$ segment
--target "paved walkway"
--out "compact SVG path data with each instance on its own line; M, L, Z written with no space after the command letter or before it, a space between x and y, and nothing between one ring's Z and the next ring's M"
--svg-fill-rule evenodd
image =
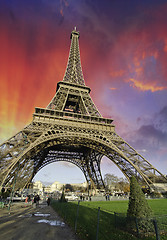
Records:
M0 239L9 240L37 240L35 239L42 240L76 240L78 239L74 233L71 230L63 221L51 207L43 203L38 206L40 207L34 208L30 205L22 203L15 203L11 206L10 213L7 207L0 209Z

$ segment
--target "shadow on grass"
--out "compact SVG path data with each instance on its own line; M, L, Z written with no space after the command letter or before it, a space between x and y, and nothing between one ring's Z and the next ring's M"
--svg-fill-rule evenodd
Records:
M98 209L93 209L83 206L79 206L79 208L77 222L76 234L82 239L85 240L89 240L96 239L97 227ZM114 221L114 215L103 211L100 211L99 225L98 240L133 240L137 239L136 237L131 234L127 233L115 228ZM66 203L62 203L54 201L53 200L52 205L53 209L63 218L66 223L74 229L75 229L76 218L77 214L77 209L78 205L75 203L68 202Z

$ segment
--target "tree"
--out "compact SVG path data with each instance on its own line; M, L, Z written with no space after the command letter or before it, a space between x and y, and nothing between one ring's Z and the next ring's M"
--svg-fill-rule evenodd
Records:
M10 191L8 190L5 191L5 188L2 188L0 194L1 197L5 199L10 196Z
M113 174L105 174L104 179L105 186L109 189L111 189L111 186L116 189L119 189L124 192L129 192L129 183L128 179L124 178L119 178Z
M65 190L68 191L73 192L74 190L72 185L70 184L66 184L65 186Z
M128 179L124 178L119 178L119 180L117 184L117 188L124 192L125 193L130 192L130 185Z
M67 200L65 198L64 189L64 185L63 188L60 200L58 201L63 202L67 202Z
M130 194L128 207L127 216L130 217L143 218L147 218L151 217L152 213L152 211L148 204L147 199L146 201L145 196L140 187L135 177L133 176L132 175L130 182Z
M111 188L109 187L112 186L116 188L117 186L118 181L119 181L118 177L113 174L105 174L104 178L104 182L107 188Z

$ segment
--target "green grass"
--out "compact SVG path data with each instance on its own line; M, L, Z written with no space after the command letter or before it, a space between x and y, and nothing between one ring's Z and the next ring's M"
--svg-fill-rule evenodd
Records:
M167 215L167 199L155 199L153 200L148 200L149 205L153 211L153 212L155 216L157 215L161 216L159 215Z
M106 211L112 213L116 212L121 213L126 213L128 208L128 201L125 200L121 201L106 201L102 202L104 201L95 202L91 201L93 202L82 202L80 203L83 207L84 206L91 208L96 208L100 207L101 210Z
M79 209L79 213L77 227L77 234L81 239L85 240L89 240L96 239L97 221L98 207L100 207L100 217L99 232L99 236L98 240L136 240L137 238L131 234L127 233L115 228L114 213L115 212L126 214L128 206L128 201L115 201L95 202L80 202ZM75 230L75 224L77 209L77 202L73 203L70 202L66 203L62 203L54 201L51 206L57 211L59 215L63 217L66 223L70 225ZM167 199L157 199L155 200L148 200L148 202L153 211L154 215L158 217L159 216L167 215ZM149 237L143 239L152 240L156 239L154 235L154 237ZM161 240L167 240L167 236L161 236ZM121 219L125 222L125 217ZM124 225L124 222L121 223Z
M91 240L96 239L97 221L98 210L95 208L90 208L86 206L80 205L79 208L79 213L77 227L77 235L82 239L87 240ZM115 229L114 224L114 215L106 212L101 211L100 214L100 220L99 229L98 240L136 240L136 237L135 237L128 233L123 232L117 229ZM75 229L75 224L77 209L77 204L69 202L68 203L52 202L52 206L58 214L64 218L65 222L69 225L74 229Z
M128 208L128 200L123 200L125 201L113 201L89 202L81 202L81 205L91 208L96 208L100 207L101 209L102 210L113 213L115 212L120 213L126 213ZM167 199L151 199L153 200L148 200L148 203L152 210L154 215L167 215Z

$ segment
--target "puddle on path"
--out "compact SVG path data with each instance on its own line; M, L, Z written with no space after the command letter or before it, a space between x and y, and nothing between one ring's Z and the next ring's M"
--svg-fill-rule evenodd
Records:
M51 215L49 214L44 214L40 213L36 213L32 215L40 217L47 217Z
M20 215L17 217L30 217L34 216L39 217L49 217L50 215L50 213L46 214L40 213L41 212L37 212L33 214Z
M26 215L20 215L17 217L32 217L32 214L28 214Z
M40 203L39 208L45 208L49 205L45 204L41 204Z
M43 219L36 221L39 223L46 223L52 226L59 226L64 227L65 225L65 223L60 221L54 220L50 220Z
M56 226L65 227L65 223L57 220L49 220L45 219L41 219L36 222L41 223L46 223L52 226ZM21 215L17 216L20 217L34 217L32 216L41 217L46 217L50 216L50 213L46 214L48 213L44 214L39 212L37 212L33 214Z

